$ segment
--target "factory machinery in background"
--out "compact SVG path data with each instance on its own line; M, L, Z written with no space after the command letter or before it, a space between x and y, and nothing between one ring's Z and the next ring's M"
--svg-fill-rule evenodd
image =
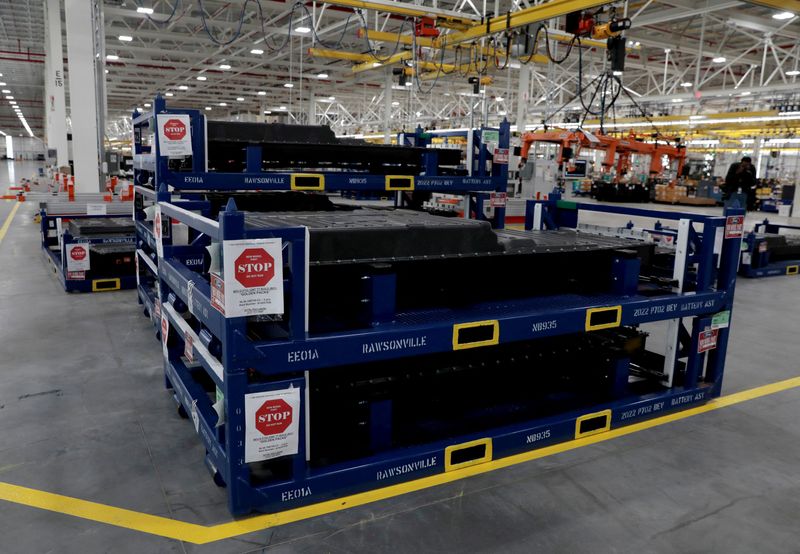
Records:
M633 136L622 138L581 130L550 129L541 131L527 132L521 136L520 158L526 164L521 171L521 193L523 197L540 198L552 192L554 188L563 189L565 181L572 180L580 184L572 192L576 195L590 195L600 200L631 202L648 202L655 197L656 186L660 184L674 184L682 172L686 154L685 147L678 142L674 145L656 142L645 142ZM555 145L556 153L552 160L537 158L529 159L530 150L537 142ZM634 155L649 157L648 170L639 175L632 175L632 159ZM603 156L594 172L589 159L579 157L588 150L599 151ZM665 156L668 161L666 166L662 163ZM668 170L672 176L665 175Z

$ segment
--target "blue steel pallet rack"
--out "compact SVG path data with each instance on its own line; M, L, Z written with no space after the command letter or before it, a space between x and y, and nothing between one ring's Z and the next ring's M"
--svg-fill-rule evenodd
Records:
M134 237L73 237L68 231L64 231L60 243L57 234L57 220L106 218L119 217L114 215L50 215L44 209L40 213L40 225L42 249L47 259L66 292L101 292L136 288L136 279L135 275L115 276L96 276L87 280L84 270L73 274L67 270L66 253L73 244L88 246L92 244L134 244Z
M800 226L770 223L767 219L764 222L757 224L753 232L747 234L744 238L742 256L739 273L743 276L751 278L787 275L800 275L800 259L771 261L767 240L763 233L772 234L779 234L782 229L800 232Z
M615 286L613 294L592 295L564 294L454 309L442 313L412 312L367 330L316 335L308 333L309 234L305 226L250 230L232 203L214 221L168 202L158 203L166 221L186 223L197 234L192 246L164 246L159 271L166 376L183 411L190 413L207 453L206 462L218 483L226 483L230 510L236 516L253 511L277 511L471 466L498 458L597 433L702 402L720 395L729 330L724 322L732 307L741 236L729 230L731 219L743 216L743 210L728 210L726 218L564 202L554 199L544 202L528 201L525 227L559 228L575 227L580 209L679 220L674 288L671 292L638 293L638 259L620 258L614 268ZM618 367L617 386L622 393L616 400L539 419L391 451L321 468L307 464L310 434L308 375L344 364L409 358L408 351L393 349L369 349L364 346L384 341L415 345L414 356L459 350L666 320L674 322L674 342L669 344L662 392L639 395L626 389L627 375ZM212 241L226 247L226 240L280 239L283 253L283 285L289 335L287 339L255 340L247 334L247 317L225 317L215 306L216 287L212 287L207 276L183 264L181 259ZM289 456L287 474L256 483L245 459L246 422L245 405L248 395L287 389L297 390L300 404L297 453ZM473 326L489 332L490 338L463 342L459 332ZM679 358L686 361L682 385L675 385L672 379ZM201 383L210 378L217 392L214 403ZM372 292L378 301L385 292L377 282ZM683 317L693 321L687 330ZM691 293L681 292L691 285Z
M142 209L144 204L169 200L171 196L165 191L180 191L186 200L199 200L199 196L190 191L297 191L320 192L368 191L392 194L413 191L424 191L463 194L474 193L472 207L479 218L483 218L484 208L489 202L490 192L506 192L508 165L490 163L492 155L481 141L483 131L496 132L499 148L508 148L510 137L510 125L506 120L496 129L473 131L475 156L471 175L463 176L439 175L438 154L433 150L423 156L423 175L377 175L349 172L264 172L261 168L262 147L257 144L246 145L246 171L239 173L209 172L207 165L206 117L200 110L168 108L163 97L159 95L154 99L152 111L133 114L134 140L133 149L134 185L134 218L136 222L137 265L139 302L145 306L145 313L157 320L160 308L154 300L157 296L155 288L158 260L155 254L155 237ZM191 171L177 171L170 169L168 157L161 154L156 115L180 115L189 117L191 141ZM492 225L502 228L505 218L505 207L493 208ZM414 134L407 135L407 141L424 146L426 134L418 128Z

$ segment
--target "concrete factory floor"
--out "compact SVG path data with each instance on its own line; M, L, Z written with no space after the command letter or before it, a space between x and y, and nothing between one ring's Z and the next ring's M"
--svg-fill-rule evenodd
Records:
M800 543L800 430L800 387L786 390L577 449L416 492L309 519L199 545L130 529L138 526L168 534L183 524L158 526L144 516L97 507L81 512L84 518L58 513L76 505L72 500L10 487L15 485L194 524L213 525L230 521L223 491L213 484L203 463L203 451L190 423L177 417L173 400L163 387L161 352L149 320L143 317L134 291L66 295L42 256L32 205L21 205L0 242L0 549L5 553L308 552L570 552L796 552ZM800 375L800 278L776 277L738 282L724 393L728 394ZM0 226L17 204L0 201ZM0 184L5 191L10 163L0 161ZM32 174L36 166L18 163L15 178ZM118 525L97 522L111 517Z

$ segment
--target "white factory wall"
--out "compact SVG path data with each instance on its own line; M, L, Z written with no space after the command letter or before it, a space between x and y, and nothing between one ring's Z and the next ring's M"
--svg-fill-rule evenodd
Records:
M36 160L39 155L45 155L45 148L43 142L37 138L27 137L21 137L13 136L13 153L15 159ZM0 158L7 157L5 137L0 137L4 139L0 141Z

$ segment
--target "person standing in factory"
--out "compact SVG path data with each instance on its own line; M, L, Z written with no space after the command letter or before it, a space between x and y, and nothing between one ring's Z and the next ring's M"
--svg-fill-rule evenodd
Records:
M744 156L741 161L731 164L725 179L725 199L729 199L731 195L740 191L747 196L747 210L754 210L756 197L755 191L756 187L756 170L750 157Z

